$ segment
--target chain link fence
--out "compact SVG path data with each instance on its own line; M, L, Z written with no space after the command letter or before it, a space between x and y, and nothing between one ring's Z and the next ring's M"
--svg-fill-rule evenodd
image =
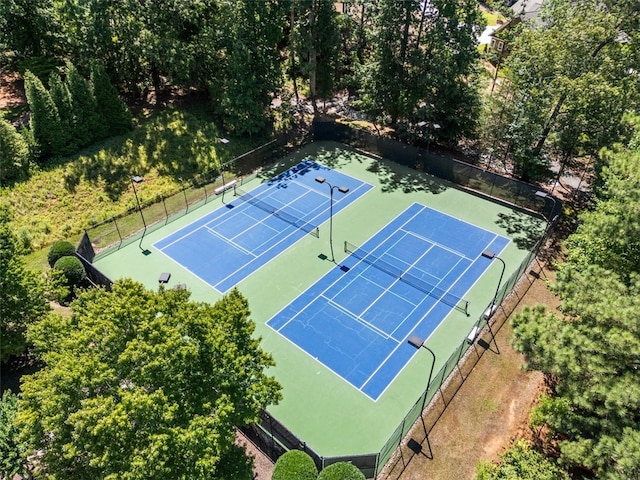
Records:
M474 195L479 195L549 220L543 236L529 249L529 253L516 270L501 286L495 299L475 323L477 333L487 328L491 333L493 313L499 308L546 243L562 210L561 203L537 187L457 160L430 153L422 149L331 121L318 121L313 124L313 140L318 141L331 141L338 142L450 182ZM301 139L285 135L236 158L218 169L203 173L182 184L180 190L143 204L136 216L136 208L87 229L77 250L94 283L109 286L111 281L91 265L93 260L131 243L152 231L223 194L231 182L240 184L253 178L261 171L286 155L301 144ZM415 423L423 418L424 406L432 404L439 391L446 409L445 387L468 375L480 356L474 362L471 354L476 348L476 342L464 340L451 354L441 369L435 373L426 390L420 395L378 453L323 457L267 412L262 412L260 423L241 428L249 438L274 460L289 449L300 449L309 454L320 469L337 462L346 461L353 463L369 478L376 478L401 445ZM440 416L431 416L435 419L424 426L427 434Z

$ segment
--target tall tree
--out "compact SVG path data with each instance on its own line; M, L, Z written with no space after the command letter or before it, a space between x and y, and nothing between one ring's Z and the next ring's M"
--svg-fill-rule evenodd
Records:
M292 32L290 44L293 65L291 71L296 74L295 64L300 65L300 71L304 73L308 79L310 91L310 96L314 112L317 112L317 97L326 98L332 94L337 67L338 58L339 36L337 16L334 5L330 2L319 0L299 0L291 3L291 26Z
M401 118L407 115L413 106L406 103L406 67L405 63L408 47L411 19L413 13L419 10L419 2L415 0L399 2L392 0L380 0L377 6L373 29L373 36L375 40L374 50L370 59L363 67L360 93L362 106L366 112L379 119L389 116L389 123L393 125Z
M116 281L110 292L95 289L81 293L73 305L71 318L47 318L30 330L30 335L46 366L23 381L23 392L17 419L33 451L39 453L38 465L48 478L81 479L188 478L199 479L252 478L245 459L238 458L234 447L235 427L257 421L259 410L280 400L280 387L273 378L266 375L265 369L273 365L272 357L260 349L259 339L252 337L255 325L250 319L247 302L236 289L214 305L190 302L186 291L150 291L130 280Z
M29 71L24 73L25 85L25 91L30 110L30 128L32 132L39 149L39 157L44 158L61 154L65 146L65 135L57 108L51 97L49 91L45 88L40 79Z
M515 174L525 179L536 175L547 162L546 154L555 154L560 162L565 163L574 156L594 157L602 147L624 139L628 131L622 128L624 112L638 105L638 77L628 74L637 64L640 18L636 1L622 0L568 2L564 0L551 0L543 4L541 22L527 24L515 41L505 63L506 81L514 84L517 94L512 96L512 101L517 103L526 98L534 108L525 110L519 120L523 135L515 135L512 149Z
M558 271L558 281L555 289L562 301L562 315L546 312L544 308L529 309L516 317L514 327L516 348L524 353L530 367L541 370L547 374L554 387L553 395L542 402L536 413L537 423L547 423L553 433L560 433L565 440L559 442L562 462L592 469L599 478L636 478L640 469L640 362L640 324L637 320L640 315L640 281L637 258L639 247L637 227L640 223L640 215L637 209L640 187L637 165L640 160L640 150L607 153L607 167L603 174L605 184L598 194L598 201L593 211L580 215L581 225L567 243L567 260Z
M283 82L280 55L277 46L283 41L288 9L282 4L273 0L258 2L247 0L226 4L222 7L223 17L227 19L226 29L222 40L224 53L224 72L221 82L217 83L212 82L209 89L214 109L222 118L227 129L242 134L253 134L265 127L269 117L268 108L272 100L272 96L280 87Z
M91 84L80 74L75 66L71 62L67 62L66 71L66 83L71 96L73 109L74 129L77 145L83 147L105 137L106 133L106 127L101 114L98 110L98 104Z
M595 209L580 214L581 222L577 230L567 241L567 265L577 269L586 268L591 265L596 265L616 273L623 282L629 283L640 270L640 213L638 209L638 200L640 196L640 147L633 150L618 148L614 150L604 150L602 157L603 167L601 175L602 185L597 191Z
M44 297L44 288L40 278L34 273L27 270L24 264L23 253L20 248L17 240L10 227L11 216L7 207L0 207L0 353L0 362L5 363L11 356L23 353L26 347L26 335L27 327L39 320L49 311L49 306Z
M373 52L361 70L360 102L365 111L379 119L386 119L393 125L400 121L418 122L423 121L441 126L440 136L451 141L474 132L479 105L477 87L474 82L477 57L476 38L483 21L474 2L467 0L459 0L452 2L440 0L399 2L391 0L382 0L377 4L372 29Z
M5 182L19 179L27 173L29 160L29 150L27 142L11 123L0 117L0 182Z
M62 130L62 137L65 145L61 149L62 154L70 154L75 152L78 147L73 132L76 122L74 116L74 112L72 98L67 84L63 82L59 74L56 72L49 77L49 91L52 99L58 111Z
M19 59L57 54L60 44L59 39L60 27L55 17L51 0L3 0L0 4L0 46L5 50L13 51Z
M106 125L106 130L108 135L117 135L125 133L132 128L132 117L127 107L120 98L115 88L111 83L103 67L94 61L91 66L90 78L96 100L97 109L100 113Z
M26 467L26 460L24 456L27 448L19 438L19 431L14 422L15 417L18 409L18 397L9 390L6 390L0 399L0 478L7 479L13 479L17 475L21 475L25 478L27 474Z

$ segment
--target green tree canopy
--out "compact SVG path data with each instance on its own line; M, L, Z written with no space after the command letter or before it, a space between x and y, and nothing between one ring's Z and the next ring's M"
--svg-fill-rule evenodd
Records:
M0 207L0 362L5 362L12 356L22 353L26 347L26 340L25 335L28 326L40 319L49 311L49 306L44 297L44 288L40 277L25 268L21 250L17 240L10 228L9 224L11 217L7 207Z
M92 62L90 77L96 99L97 109L106 124L105 129L108 136L118 135L128 132L132 127L132 116L125 104L120 98L115 88L111 83L103 67L96 62Z
M420 2L416 0L399 1L391 0L379 0L375 5L371 31L372 52L365 60L360 70L360 105L369 114L379 119L385 119L393 125L401 121L415 123L422 121L440 125L439 137L452 141L464 135L473 135L479 108L478 90L474 82L476 64L478 59L476 38L484 23L475 2L470 0Z
M542 454L536 451L524 440L519 440L509 449L500 456L500 462L497 464L492 464L488 462L484 462L479 465L477 471L477 480L569 480L569 475Z
M553 381L554 393L540 404L536 412L536 423L544 423L564 438L559 444L562 462L592 469L599 478L635 478L640 470L640 364L640 276L637 269L638 236L636 230L639 223L638 196L637 151L607 154L608 166L603 175L605 182L594 210L580 215L582 223L577 232L567 240L567 261L559 268L555 290L562 301L561 314L546 311L543 307L528 309L514 319L515 347L525 354L529 367L545 372Z
M6 181L19 179L25 175L27 171L29 162L29 150L27 142L11 123L0 117L0 182L4 183Z
M640 214L638 207L640 196L640 147L633 149L618 149L603 152L602 158L601 187L599 188L595 208L580 215L580 225L575 233L569 239L567 243L568 260L567 265L573 268L585 268L591 265L598 265L608 270L614 271L624 282L628 282L633 274L640 272Z
M516 175L525 179L548 175L548 160L550 155L563 165L575 157L594 158L601 148L625 140L630 130L623 120L625 112L636 109L640 100L637 75L629 75L636 67L640 41L638 34L640 18L635 1L619 0L570 2L566 0L550 0L543 3L540 21L525 23L515 41L511 42L509 56L504 60L505 88L496 88L494 94L503 97L504 101L513 104L511 108L499 110L499 118L506 114L506 128L495 129L499 139L492 143L500 155L507 157Z
M260 340L252 337L254 323L250 320L247 302L236 289L214 305L190 302L188 292L175 290L152 292L130 280L116 281L110 292L94 289L81 293L72 305L72 316L68 318L51 317L38 323L29 333L46 367L24 380L20 411L17 418L32 450L40 453L39 466L49 478L72 479L101 478L110 479L165 478L221 479L230 472L245 471L246 459L239 464L234 446L235 427L257 421L259 410L280 400L280 387L274 379L266 375L265 369L273 365L273 359L259 347Z
M19 432L14 422L15 417L18 409L18 397L7 389L3 394L0 400L0 478L7 479L11 479L17 474L26 475L26 460L24 456L26 449L24 444L19 438Z
M52 156L60 155L64 149L66 141L62 123L56 106L49 92L44 86L40 79L27 70L24 75L25 85L25 91L31 113L30 120L30 127L39 149L39 157L46 158Z

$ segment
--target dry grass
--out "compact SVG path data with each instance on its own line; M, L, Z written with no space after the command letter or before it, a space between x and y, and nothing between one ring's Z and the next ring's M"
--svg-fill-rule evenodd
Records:
M493 319L494 341L490 332L485 332L481 341L475 344L466 361L456 373L441 395L437 396L422 422L418 421L400 449L377 479L382 480L415 480L420 479L441 480L459 480L475 478L476 466L480 461L497 461L499 454L517 438L527 438L530 434L529 413L545 387L541 373L525 371L523 357L511 348L512 331L508 319L527 305L545 304L550 308L558 307L558 299L547 290L547 280L553 280L553 273L545 269L537 268L523 278L518 288ZM428 441L425 436L425 427L431 426Z

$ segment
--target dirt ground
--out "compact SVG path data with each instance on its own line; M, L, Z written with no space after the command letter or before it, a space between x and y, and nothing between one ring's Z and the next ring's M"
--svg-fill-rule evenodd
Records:
M23 86L23 82L17 73L9 72L2 72L0 75L0 109L8 108L16 105L20 105L26 102Z
M474 368L468 372L462 367L452 388L447 388L432 402L432 412L425 415L425 425L434 425L426 439L425 426L421 421L416 424L405 442L414 441L398 450L383 472L378 476L378 480L462 480L475 478L477 464L481 461L497 461L499 455L518 438L530 438L532 433L529 427L529 414L545 387L542 373L524 371L524 359L511 348L512 330L509 323L510 318L526 306L545 304L551 309L558 307L558 299L546 289L548 282L553 280L553 272L539 267L528 273L507 303L506 311L513 312L507 318L503 309L495 314L504 316L494 320L496 328L504 320L504 324L497 332L494 328L495 342L488 331L481 337L485 342L477 342L471 355L481 356Z

